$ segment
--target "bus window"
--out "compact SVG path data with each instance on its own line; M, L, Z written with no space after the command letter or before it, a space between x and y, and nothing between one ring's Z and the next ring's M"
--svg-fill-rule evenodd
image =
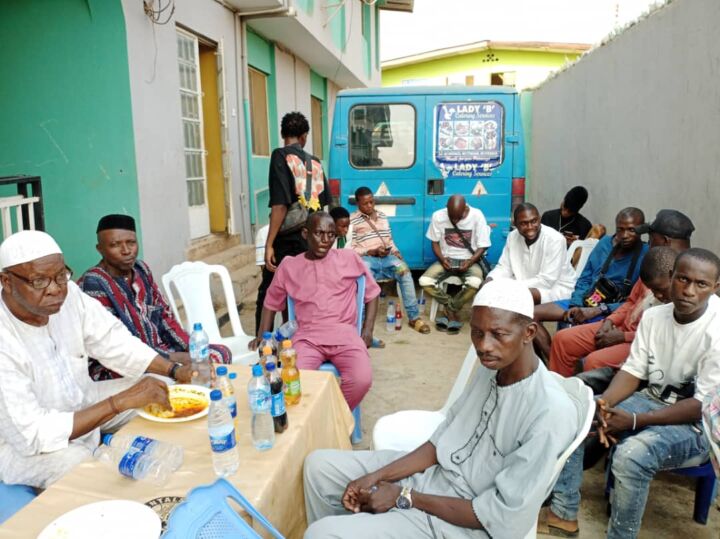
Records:
M366 104L354 106L350 112L350 144L349 159L352 166L358 168L402 169L411 167L415 161L415 149L416 115L414 107L408 104Z

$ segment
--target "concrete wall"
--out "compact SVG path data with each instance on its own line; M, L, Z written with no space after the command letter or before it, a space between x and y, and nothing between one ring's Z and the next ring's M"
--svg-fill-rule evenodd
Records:
M720 144L720 42L717 38L717 25L720 20L720 3L715 0L675 0L585 57L576 65L547 82L534 92L533 102L531 166L532 176L528 199L544 209L556 207L569 186L584 184L591 196L584 212L592 221L612 225L615 213L624 206L639 206L650 219L661 208L676 208L690 216L696 227L692 243L720 252L720 237L715 232L717 207L720 203L720 154L716 151Z
M238 71L241 67L235 18L232 12L212 0L176 0L173 21L165 25L153 25L143 11L142 1L123 0L128 38L128 52L141 218L143 225L143 245L145 258L156 273L160 274L185 258L185 250L190 242L190 236L184 162L176 39L176 24L224 47L225 86L229 132L230 167L231 233L247 232L244 242L251 243L247 201L241 197L246 185L243 129L244 125L243 112L238 96L241 91Z

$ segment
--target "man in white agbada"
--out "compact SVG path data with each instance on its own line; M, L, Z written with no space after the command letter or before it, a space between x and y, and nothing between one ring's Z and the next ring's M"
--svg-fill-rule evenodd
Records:
M305 535L306 539L333 537L347 539L374 537L415 539L436 537L514 539L524 537L534 525L539 508L549 492L553 469L558 457L574 439L580 422L572 400L534 354L532 343L537 327L533 320L533 301L529 289L516 281L504 279L490 282L474 298L470 334L480 363L470 383L431 438L413 452L318 450L305 459L304 486L309 527Z
M516 207L513 217L515 228L509 235L497 266L489 273L488 280L504 278L517 280L530 289L535 304L551 302L570 298L574 290L576 278L575 271L568 260L566 239L563 235L550 227L541 224L539 212L535 206L529 203L523 203Z
M99 443L99 427L123 413L150 403L158 403L169 408L167 385L153 377L138 378L146 372L170 375L179 381L190 381L191 366L180 362L181 356L165 359L130 333L119 320L107 312L99 302L81 292L71 278L59 246L47 233L36 231L23 231L10 236L0 247L0 378L0 506L9 507L13 486L45 488L91 454ZM93 382L88 375L88 356L96 358L104 365L130 378L120 385Z

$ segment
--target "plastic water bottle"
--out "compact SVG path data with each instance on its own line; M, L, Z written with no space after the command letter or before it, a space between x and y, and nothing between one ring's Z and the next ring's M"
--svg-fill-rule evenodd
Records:
M216 378L214 387L222 392L224 401L230 411L234 426L237 435L238 420L237 413L237 401L234 393L234 389L228 377L227 366L218 366L216 369Z
M208 426L214 471L220 477L225 477L235 474L239 467L239 456L237 450L234 425L229 410L224 402L222 392L218 389L213 389L210 394L211 403L208 415Z
M293 335L294 335L298 328L298 324L295 320L291 320L281 325L279 329L276 331L275 338L277 342L282 342L283 340L292 339Z
M95 449L94 456L99 461L104 462L117 469L122 475L131 479L147 481L159 486L167 482L172 470L168 463L153 456L143 451L134 448L127 451L102 444Z
M209 386L211 379L211 374L209 360L209 339L207 334L203 329L201 323L195 323L189 341L189 354L191 359L193 372L197 373L194 378L193 382L199 385Z
M251 423L251 434L253 443L256 449L260 451L264 451L273 447L275 440L275 436L273 419L271 413L271 391L270 386L263 373L262 367L257 363L252 369L252 377L248 384L248 400L252 414Z
M283 433L288 427L288 418L285 405L284 388L284 383L273 362L268 362L266 365L268 380L271 391L271 413L273 418L275 433Z
M388 303L386 318L386 331L389 333L395 333L395 308L394 303L391 299Z
M173 471L179 469L183 461L184 452L183 447L143 436L120 433L114 434L106 433L102 438L102 443L117 451L127 452L131 450L139 450L166 464Z
M277 354L277 342L274 338L272 332L268 331L263 333L261 342L258 348L258 353L261 358L264 356L263 349L268 345L271 349L273 354Z
M424 295L424 290L421 289L420 294L420 295L417 301L418 305L418 310L420 315L423 315L425 311L426 303L426 299Z

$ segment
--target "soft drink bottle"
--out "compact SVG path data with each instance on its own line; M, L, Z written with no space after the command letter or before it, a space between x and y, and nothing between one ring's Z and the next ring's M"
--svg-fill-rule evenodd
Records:
M299 371L296 366L297 355L290 340L284 340L282 343L282 350L280 354L282 361L282 366L281 377L283 381L285 398L286 405L291 406L300 402L302 392Z
M389 333L395 333L395 308L394 303L391 299L388 303L386 318L386 331Z
M263 373L262 367L258 364L252 366L252 377L248 384L248 400L252 414L251 423L251 432L253 443L256 449L260 451L264 451L273 447L275 439L274 424L271 412L271 393L270 386Z
M268 362L266 366L271 392L271 413L273 417L275 432L280 433L284 432L288 427L288 419L285 404L283 385L282 379L276 369L275 362Z
M209 386L211 379L211 374L209 360L209 340L208 336L202 327L202 323L195 323L189 339L189 353L192 365L194 376L194 383L200 385Z
M235 474L239 467L239 456L237 451L234 425L228 408L223 399L222 391L215 389L210 392L211 401L208 416L208 427L214 471L220 477L225 477Z
M402 312L400 302L398 301L396 305L395 312L395 330L399 332L402 328Z
M173 471L177 470L182 465L184 452L183 447L143 436L120 433L112 434L108 433L102 436L102 443L110 447L115 450L125 452L132 450L139 450L166 464Z
M216 378L214 387L222 391L223 399L228 407L232 417L236 435L238 434L237 401L234 393L234 389L228 377L227 366L218 366L216 369Z
M132 448L127 451L102 444L94 450L94 457L98 460L106 463L117 469L122 475L131 479L147 481L159 486L165 483L173 471L168 463L138 449Z
M263 347L260 363L266 376L267 376L267 363L276 363L276 358L272 350L269 346Z
M270 347L272 351L272 355L277 353L277 342L274 338L272 332L267 331L263 333L261 342L258 348L258 353L261 358L264 356L263 351L266 346Z

